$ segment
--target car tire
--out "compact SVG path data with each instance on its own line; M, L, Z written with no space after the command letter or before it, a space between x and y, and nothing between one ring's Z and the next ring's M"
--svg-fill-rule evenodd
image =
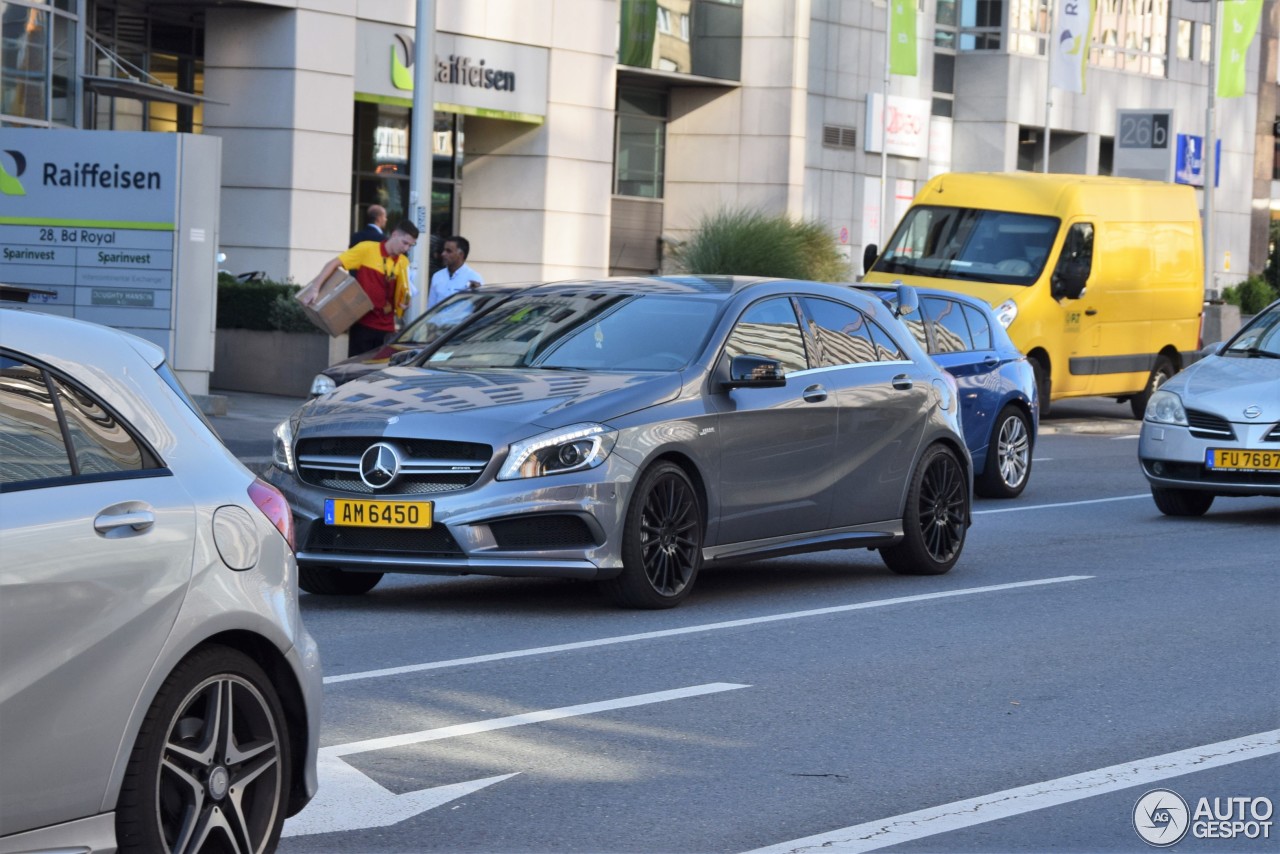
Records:
M1031 436L1029 419L1017 406L1007 405L998 414L986 455L983 473L975 481L975 492L983 497L1009 499L1020 495L1028 482L1032 464L1033 443Z
M933 445L925 452L912 476L902 520L904 537L900 543L880 549L882 560L895 573L909 575L937 575L947 573L958 560L964 543L969 517L970 490L963 466L954 452L944 445Z
M668 462L660 462L644 472L639 480L627 510L624 522L622 548L623 569L620 575L603 583L605 589L619 606L643 609L660 609L675 607L689 595L701 565L704 528L703 510L697 492L689 478L680 467Z
M1214 500L1213 494L1193 490L1171 489L1152 487L1151 490L1154 501L1160 511L1165 515L1181 517L1196 517L1203 516L1210 508Z
M215 849L259 852L275 850L288 809L291 773L290 735L286 716L270 679L252 659L237 650L217 645L197 650L181 662L163 683L144 719L126 769L116 810L117 843L121 852L190 852Z
M1158 355L1143 391L1129 398L1132 415L1135 419L1142 420L1151 395L1176 373L1176 368L1170 359L1163 355Z
M377 585L383 576L381 572L358 572L346 571L327 566L315 567L299 567L299 587L305 592L321 595L359 595L367 592Z
M1032 358L1030 362L1032 368L1038 396L1039 413L1042 418L1048 415L1051 410L1051 376L1047 366L1037 358Z

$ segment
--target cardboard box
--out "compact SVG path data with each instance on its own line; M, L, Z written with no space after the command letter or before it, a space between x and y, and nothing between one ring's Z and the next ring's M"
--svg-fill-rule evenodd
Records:
M331 336L343 335L359 318L374 308L371 301L354 277L340 268L322 282L312 282L297 292L296 296L310 320Z

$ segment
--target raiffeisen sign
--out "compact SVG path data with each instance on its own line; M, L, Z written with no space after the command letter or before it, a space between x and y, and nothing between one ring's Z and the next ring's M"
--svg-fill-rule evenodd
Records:
M544 121L547 105L548 50L544 48L437 32L434 38L433 98L436 110L539 124ZM415 53L412 30L362 20L358 23L355 86L358 100L411 105L412 100Z

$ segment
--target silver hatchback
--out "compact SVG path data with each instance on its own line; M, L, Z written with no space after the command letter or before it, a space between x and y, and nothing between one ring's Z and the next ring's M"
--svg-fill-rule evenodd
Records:
M316 646L300 620L290 509L278 490L252 476L219 441L168 368L160 347L117 330L38 312L0 308L0 720L0 852L41 850L175 852L210 850L261 852L273 849L286 816L303 808L315 791L321 676Z
M412 364L392 367L347 384L305 405L277 430L273 481L286 494L297 515L301 587L314 593L347 594L367 592L385 572L553 577L598 580L624 607L671 607L689 595L702 564L837 548L877 549L891 570L931 575L951 570L961 552L970 516L972 465L961 434L955 381L922 350L885 300L843 287L800 281L673 277L557 283L531 287L461 327ZM913 308L914 292L905 288L898 313Z

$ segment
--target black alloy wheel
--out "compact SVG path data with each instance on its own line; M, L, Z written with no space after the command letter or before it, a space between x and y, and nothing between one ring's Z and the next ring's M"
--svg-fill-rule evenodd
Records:
M1017 406L1009 405L1000 411L988 450L982 475L975 480L975 491L983 497L998 498L1013 498L1022 493L1028 481L1032 463L1032 444L1029 419Z
M286 720L274 688L263 670L243 653L220 645L198 650L178 665L162 686L141 727L126 772L116 812L118 842L121 851L178 854L205 852L256 854L274 850L285 819L292 762Z
M904 539L895 545L881 549L881 558L894 573L912 575L936 575L948 572L959 558L965 539L969 515L970 491L964 469L954 452L944 445L933 445L926 451L913 475L903 518Z
M618 605L634 608L657 609L674 607L689 595L701 564L704 527L702 508L697 493L685 472L673 463L660 462L645 472L640 480L628 509L624 525L622 552L624 569L619 576L603 583Z

